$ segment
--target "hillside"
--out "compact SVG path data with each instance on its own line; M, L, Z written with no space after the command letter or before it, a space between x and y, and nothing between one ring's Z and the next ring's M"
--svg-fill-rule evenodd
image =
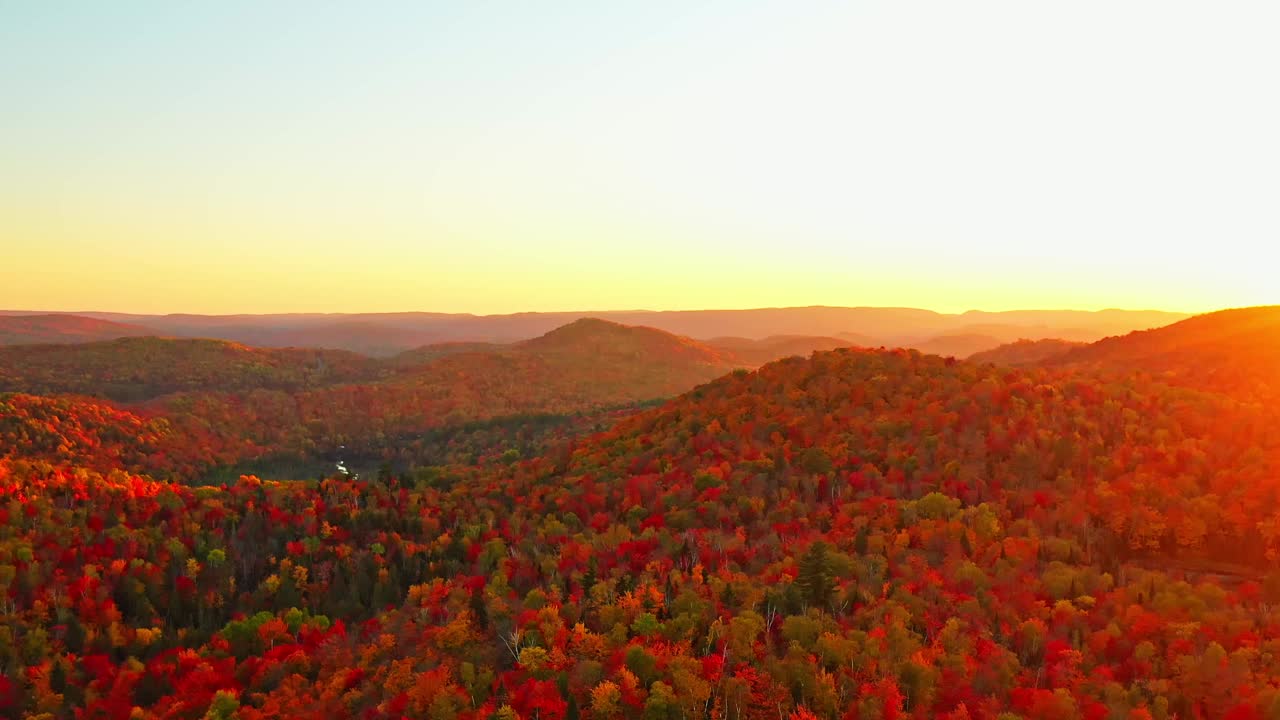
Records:
M259 388L294 391L335 383L374 379L383 373L376 362L345 351L306 349L261 349L219 340L169 339L142 337L74 345L27 345L0 348L0 392L17 391L44 394L64 393L94 395L124 402L138 402L175 392L194 391L245 392Z
M1053 364L1150 373L1171 383L1232 394L1245 399L1270 400L1280 399L1280 305L1219 311L1194 317L1166 327L1108 338L1049 360Z
M954 331L932 336L894 336L883 338L879 345L914 349L926 353L965 358L1031 337L1042 338L1050 337L1081 344L1100 340L1110 334L1108 322L1100 321L1097 327L1054 326L1041 324L1027 325L992 323L966 325ZM1112 318L1128 330L1133 325L1124 325L1120 318Z
M850 332L841 332L835 336L846 341L850 346L865 347L881 347L885 343L868 335Z
M517 350L545 356L570 355L586 360L592 357L604 358L635 359L642 358L649 362L713 365L723 365L727 362L719 353L699 342L650 327L624 325L596 318L583 318L555 329L539 337L517 344Z
M151 456L174 444L171 429L166 423L86 398L63 397L54 398L20 394L0 394L0 458L40 459L59 464L89 467L105 472L115 468L135 470L146 467Z
M506 346L443 354L377 383L335 386L249 405L231 401L227 397L206 396L174 399L175 407L200 417L233 418L234 425L255 428L254 439L262 445L300 452L309 446L334 447L342 443L355 451L383 452L407 435L459 423L516 415L576 413L670 397L738 368L732 360L699 343L649 328L627 326L585 318L529 341Z
M127 324L68 314L44 314L40 315L0 315L0 345L44 344L61 343L80 343L128 337L156 335L156 331L139 325Z
M598 320L580 320L535 340L510 346L482 347L420 359L383 362L341 351L250 348L222 341L138 339L71 347L29 346L0 349L0 391L19 391L32 395L93 394L130 404L116 410L162 419L175 434L164 453L127 446L132 460L122 466L167 477L258 458L325 459L343 447L346 457L408 465L428 457L414 449L439 447L422 434L505 417L556 416L595 412L673 396L733 370L738 364L702 344L649 328L629 327ZM129 446L128 431L106 430L114 442ZM46 459L62 458L43 443L34 455ZM67 447L80 448L79 431L72 427Z
M144 337L69 346L47 345L0 347L0 392L63 393L100 396L123 402L139 402L179 392L244 393L252 391L303 392L333 386L376 386L385 379L403 386L484 386L486 393L503 383L540 383L550 404L611 404L673 395L741 365L715 348L651 328L633 328L603 320L583 319L529 341L510 346L469 343L427 346L382 361L340 350L249 347L226 341ZM451 355L464 356L432 370L423 367ZM517 408L521 402L511 401L503 405Z
M273 483L250 477L225 488L190 488L133 477L0 461L0 508L10 527L12 628L41 642L0 644L0 666L24 669L8 686L11 705L30 711L85 707L87 716L282 718L286 717L617 718L1048 718L1261 717L1280 702L1270 657L1260 652L1280 625L1278 584L1266 576L1280 541L1273 517L1280 495L1275 417L1220 396L1172 389L1138 375L1108 380L1070 368L1008 369L909 352L840 349L727 375L591 437L502 467L447 467L410 478ZM1209 563L1228 557L1257 575L1229 583L1192 575L1159 558L1165 553ZM620 330L587 325L545 342L563 354L565 336ZM464 372L466 357L457 355L426 365ZM515 362L519 354L480 353L472 361Z
M727 337L715 338L705 341L707 345L723 352L745 365L756 367L782 358L794 356L807 356L816 351L824 351L857 344L849 340L836 337L796 336L784 335L758 339Z
M1037 340L1023 339L988 350L970 355L968 359L973 362L1012 366L1036 365L1060 356L1071 350L1082 347L1084 343L1048 338Z
M1189 314L1147 310L1106 309L1092 312L1069 310L1018 310L997 312L969 311L959 315L960 321L971 329L980 330L985 327L1020 327L1040 329L1052 328L1065 329L1069 332L1049 335L1073 340L1082 339L1079 334L1102 335L1112 335L1138 329L1161 327L1188 318ZM1000 335L1001 333L988 330L988 334Z
M928 354L934 354L946 357L967 357L975 353L990 349L1001 344L999 339L989 335L965 333L952 335L942 335L922 341L905 343L902 346Z
M441 357L463 353L471 353L494 352L509 348L505 345L493 343L473 342L445 342L425 345L398 353L387 361L393 366L401 368L411 368L419 366Z
M266 347L298 347L346 350L374 357L390 357L411 348L435 341L439 335L428 330L420 330L364 320L350 320L295 327L289 326L280 327L272 326L261 327L236 325L216 328L210 333L184 333L204 336L226 338L245 344Z
M626 326L595 319L581 319L534 339L511 345L441 355L421 366L405 372L385 384L392 391L431 394L460 408L484 407L486 416L503 412L544 412L560 406L579 409L673 396L739 367L732 359L700 343L650 328Z

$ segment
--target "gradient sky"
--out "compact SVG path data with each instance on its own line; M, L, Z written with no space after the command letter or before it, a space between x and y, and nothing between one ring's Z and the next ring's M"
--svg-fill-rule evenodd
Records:
M220 312L436 310L488 313L527 310L746 307L793 305L906 305L940 310L1133 307L1196 311L1280 301L1280 92L1280 4L1117 0L1061 2L586 2L320 3L0 2L0 308Z

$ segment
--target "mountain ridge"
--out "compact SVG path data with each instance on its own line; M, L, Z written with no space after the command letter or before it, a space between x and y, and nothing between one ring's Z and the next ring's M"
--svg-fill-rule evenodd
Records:
M1171 383L1230 394L1242 399L1280 399L1280 305L1230 309L1199 315L1167 326L1110 337L1045 360L1046 365L1085 367L1116 372L1140 371L1159 376Z
M350 350L386 357L424 345L451 342L511 343L534 338L583 317L595 317L623 324L648 326L678 335L700 339L733 336L759 340L778 335L855 338L855 344L896 346L925 342L938 335L981 333L1007 342L1032 333L1018 328L1037 327L1034 335L1090 341L1119 333L1165 325L1190 316L1159 311L1065 311L1061 310L971 311L955 315L913 308L810 306L735 310L710 310L534 312L486 315L417 312L330 314L309 313L217 316L186 314L152 315L88 312L84 316L137 324L164 335L223 338L261 346L303 345Z
M0 315L0 346L26 344L79 343L156 334L151 328L74 314L26 314L20 315Z

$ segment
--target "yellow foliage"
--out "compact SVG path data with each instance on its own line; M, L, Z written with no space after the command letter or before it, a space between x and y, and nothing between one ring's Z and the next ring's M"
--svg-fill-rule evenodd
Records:
M594 717L608 718L617 716L620 712L621 692L617 684L611 681L605 680L595 686L591 691L591 711Z

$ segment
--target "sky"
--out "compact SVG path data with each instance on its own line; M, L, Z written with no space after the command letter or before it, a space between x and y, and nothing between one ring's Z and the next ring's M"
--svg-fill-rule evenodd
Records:
M1280 60L1280 3L1163 0L790 2L763 1L286 3L0 2L0 308L160 313L599 310L848 305L912 306L948 312L1024 308L1155 308L1189 312L1280 302L1280 94L1274 91Z

